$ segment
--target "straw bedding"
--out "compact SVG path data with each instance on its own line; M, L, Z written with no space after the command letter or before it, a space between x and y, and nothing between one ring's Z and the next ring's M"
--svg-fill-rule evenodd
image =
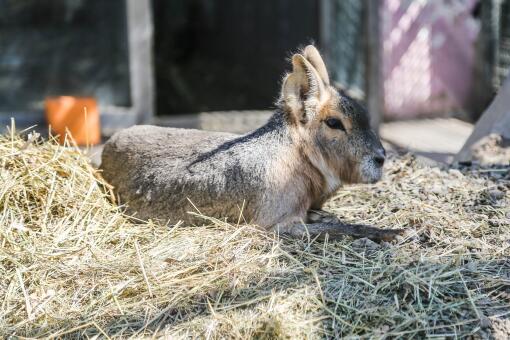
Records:
M346 221L371 224L386 228L406 228L406 236L391 244L346 238L337 242L284 239L249 226L204 217L204 227L162 226L128 217L112 201L110 190L84 156L76 148L66 148L34 138L21 138L12 133L0 137L0 337L127 338L161 337L180 338L293 338L355 337L368 338L391 337L410 338L439 337L508 338L510 334L510 250L509 167L444 169L420 166L413 156L393 157L387 167L385 179L378 184L344 187L326 207Z

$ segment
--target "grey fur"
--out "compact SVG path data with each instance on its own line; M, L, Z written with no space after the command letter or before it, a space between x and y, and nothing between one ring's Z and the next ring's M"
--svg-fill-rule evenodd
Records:
M263 225L273 225L282 217L267 213L260 209L261 200L266 201L266 205L272 205L285 200L286 191L275 192L267 178L269 171L268 166L283 152L289 148L292 142L287 134L282 115L276 113L266 125L249 134L242 136L225 133L214 133L197 130L180 129L151 126L135 126L117 133L105 144L101 166L104 178L114 186L122 201L128 203L128 210L143 219L155 219L168 220L173 223L182 220L193 223L193 217L187 212L199 210L204 215L222 217L237 220L242 212L244 219Z

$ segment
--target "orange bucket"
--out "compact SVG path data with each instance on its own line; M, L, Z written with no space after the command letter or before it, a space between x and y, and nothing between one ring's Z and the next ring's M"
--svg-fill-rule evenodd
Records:
M61 96L59 97L46 98L45 102L46 114L46 118L48 123L54 132L59 135L59 140L62 145L65 139L66 131L69 131L75 142L79 145L94 145L99 144L101 140L100 125L100 121L98 107L96 99L88 97Z

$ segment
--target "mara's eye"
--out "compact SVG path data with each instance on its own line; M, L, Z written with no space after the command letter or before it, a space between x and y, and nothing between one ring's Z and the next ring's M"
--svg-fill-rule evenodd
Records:
M329 127L333 129L337 129L345 131L345 129L340 119L333 118L329 118L325 120L326 125Z

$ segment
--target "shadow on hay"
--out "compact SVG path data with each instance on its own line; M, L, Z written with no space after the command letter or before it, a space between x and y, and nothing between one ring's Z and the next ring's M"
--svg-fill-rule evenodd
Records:
M491 326L491 318L506 319L510 316L510 261L507 257L491 260L467 260L457 264L455 258L444 262L414 261L399 265L375 266L369 260L366 267L359 266L354 269L330 269L323 266L320 270L326 304L341 320L332 318L332 322L327 324L329 333L336 337L351 336L370 336L411 337L450 336L454 337L472 334L480 334L484 336L492 333ZM392 261L391 256L386 255L386 261Z
M59 338L78 338L99 336L118 337L124 338L155 334L168 328L178 327L191 322L196 318L208 318L217 313L221 314L223 308L235 311L247 310L270 300L272 296L300 290L312 282L312 281L294 271L290 270L273 273L261 283L258 278L254 278L247 283L244 288L205 291L194 296L192 304L184 306L162 305L158 306L157 311L150 313L154 316L148 318L145 313L130 315L112 315L101 320L87 319L71 319L59 324L58 329L42 328L24 336L44 336L55 335ZM281 322L269 313L263 316L254 324L255 328L243 330L243 325L239 325L239 331L262 336L278 336L282 334L277 324ZM191 326L194 334L205 335L207 323ZM217 333L216 337L229 336L233 335ZM231 309L231 305L243 304L243 306ZM210 306L218 310L212 313ZM169 291L168 294L174 294L179 293ZM152 301L146 301L148 306ZM63 329L71 330L58 332Z
M456 337L477 334L485 338L493 335L492 323L510 318L510 259L503 257L486 260L467 257L463 258L453 257L435 261L402 260L398 255L398 247L373 249L360 242L333 244L297 242L285 240L281 244L282 249L293 257L299 258L302 264L301 270L290 270L273 273L261 282L254 278L242 289L225 289L221 291L208 291L195 295L193 304L185 306L161 305L149 323L144 313L129 316L113 315L100 322L101 330L94 324L64 335L68 338L103 335L122 337L153 334L174 328L189 329L192 334L204 336L207 330L208 321L214 320L215 314L222 314L221 308L244 304L240 307L232 307L232 311L241 312L256 308L260 302L268 301L272 296L281 294L285 295L307 287L313 290L319 284L320 288L315 290L313 297L303 295L303 299L313 299L319 304L319 310L310 312L316 320L316 335L339 337L351 336L374 337L386 336L408 338L412 337L445 336ZM235 324L236 332L227 333L233 326L224 324L216 319L217 334L213 331L213 337L219 337L249 334L267 338L285 336L280 327L285 318L268 313L252 324ZM94 320L69 320L68 328L89 324ZM195 318L203 318L204 322L193 324ZM215 306L213 313L210 306Z

